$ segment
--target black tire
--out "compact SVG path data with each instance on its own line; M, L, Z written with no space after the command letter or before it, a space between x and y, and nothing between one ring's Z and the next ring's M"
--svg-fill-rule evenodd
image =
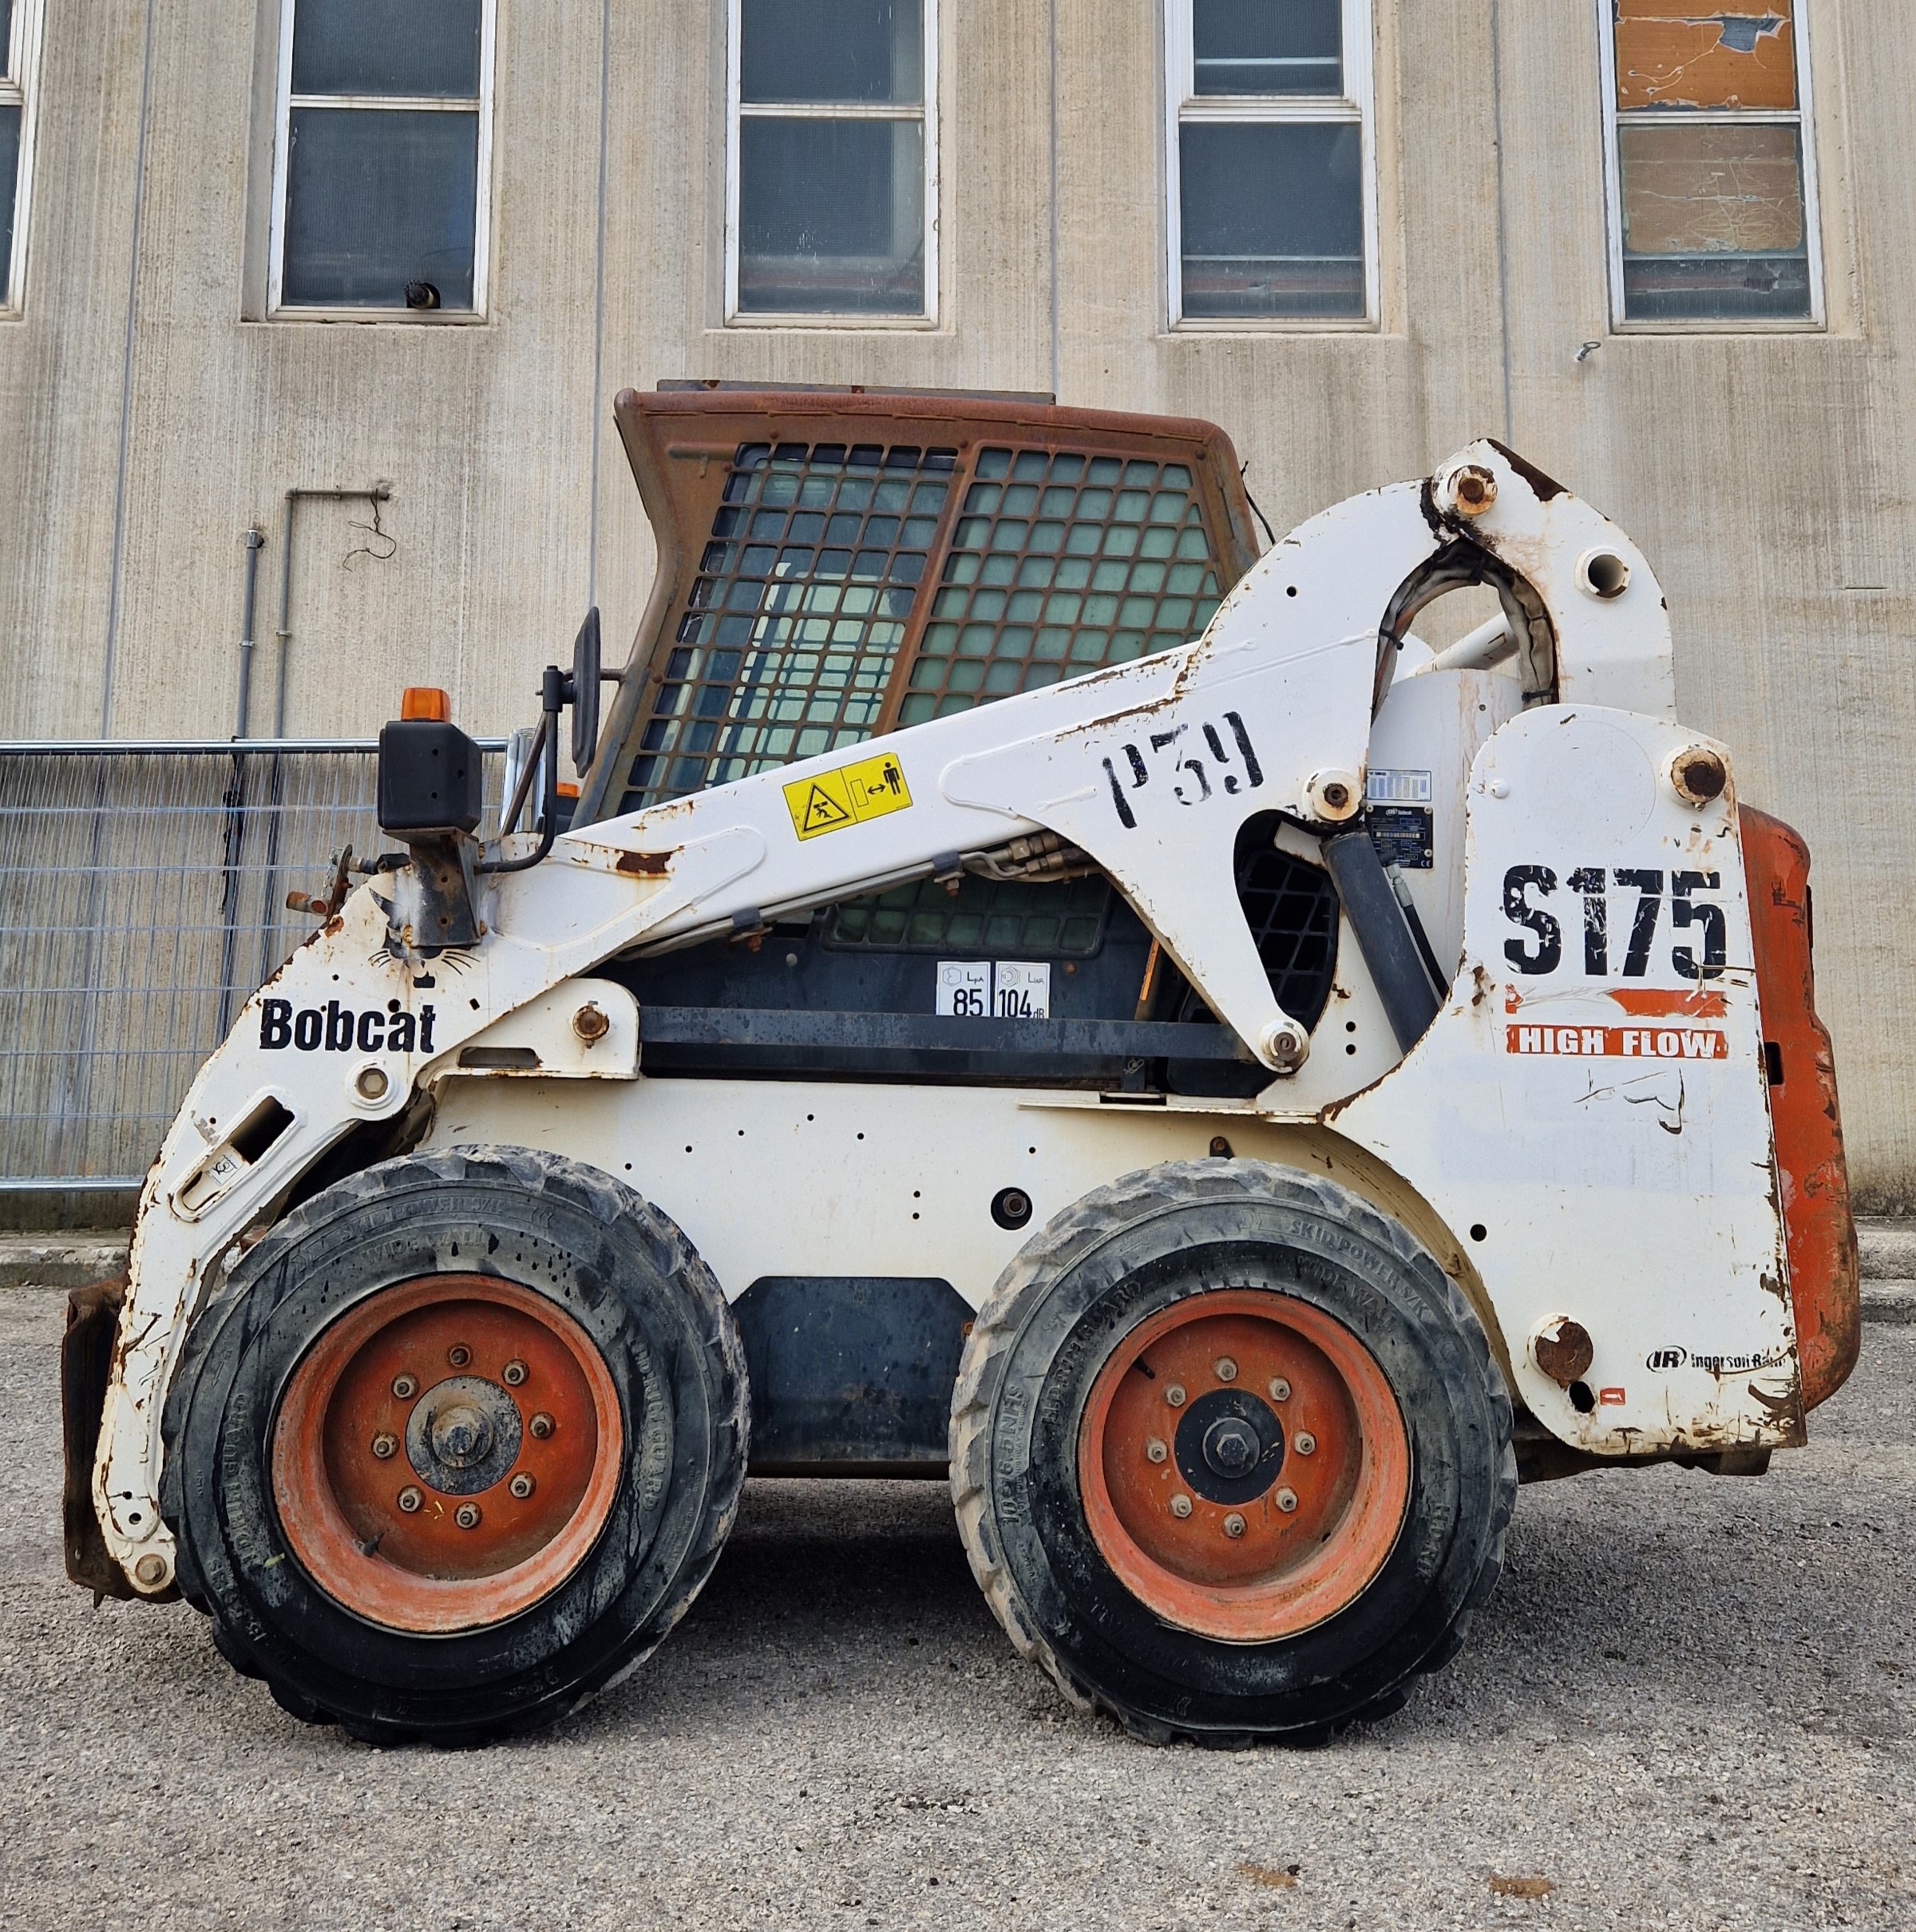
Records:
M466 1744L537 1725L569 1711L643 1661L684 1613L709 1574L734 1518L746 1464L748 1407L743 1349L718 1285L684 1236L665 1216L597 1169L535 1150L468 1147L386 1162L338 1182L302 1205L260 1241L193 1324L164 1408L161 1511L176 1538L182 1594L213 1620L217 1647L240 1672L263 1677L282 1707L309 1721L335 1720L361 1739ZM275 1505L269 1467L274 1422L289 1379L312 1343L345 1312L385 1289L418 1276L456 1272L513 1283L557 1305L589 1337L618 1392L624 1447L606 1522L581 1562L540 1600L501 1622L426 1636L385 1626L345 1609L312 1582L289 1546Z
M1313 1744L1352 1722L1398 1708L1412 1679L1454 1656L1499 1570L1517 1482L1510 1399L1476 1316L1455 1286L1407 1231L1332 1182L1248 1161L1213 1159L1146 1169L1088 1194L1047 1225L1007 1268L973 1326L954 1396L950 1464L958 1522L977 1581L1017 1649L1043 1667L1073 1704L1104 1711L1142 1739L1235 1747L1265 1740ZM1314 1304L1357 1336L1383 1371L1402 1414L1410 1449L1409 1500L1393 1547L1368 1588L1324 1621L1276 1641L1222 1641L1176 1626L1145 1606L1120 1581L1095 1542L1079 1487L1078 1443L1087 1404L1100 1369L1138 1324L1184 1298L1224 1287L1271 1289Z

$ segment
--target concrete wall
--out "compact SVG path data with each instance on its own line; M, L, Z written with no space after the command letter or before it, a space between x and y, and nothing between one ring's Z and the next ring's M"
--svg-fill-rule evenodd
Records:
M469 726L499 731L529 714L533 679L596 594L616 639L636 624L651 552L607 406L618 386L684 375L1054 390L1067 402L1196 413L1228 428L1278 529L1352 491L1420 472L1473 434L1494 433L1615 516L1651 553L1671 598L1684 715L1738 747L1744 794L1796 822L1815 851L1821 1004L1836 1034L1855 1178L1878 1198L1916 1194L1916 1031L1894 1016L1916 1006L1916 793L1906 776L1916 706L1907 660L1916 616L1916 198L1909 195L1906 105L1916 93L1916 27L1905 0L1810 0L1829 327L1815 335L1617 336L1607 331L1596 14L1590 0L1376 0L1383 326L1375 332L1167 333L1162 321L1161 13L1153 0L947 0L942 10L942 315L937 327L787 330L721 327L723 9L645 0L499 0L491 306L480 327L245 320L263 254L271 0L49 0L25 317L1 324L0 736L222 733L232 729L244 530L265 530L252 729L271 726L284 491L390 482L377 541L365 504L303 502L291 555L287 724L294 732L370 731L405 682L445 684Z

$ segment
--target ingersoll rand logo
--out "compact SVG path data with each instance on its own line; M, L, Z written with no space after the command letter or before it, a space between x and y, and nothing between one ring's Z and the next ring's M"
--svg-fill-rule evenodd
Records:
M402 1008L397 999L389 1000L384 1011L374 1008L358 1013L331 1000L323 1006L295 1009L289 1000L269 997L262 1002L259 1045L265 1051L286 1050L403 1053L433 1053L436 1009L431 1004L422 1005L416 1015Z

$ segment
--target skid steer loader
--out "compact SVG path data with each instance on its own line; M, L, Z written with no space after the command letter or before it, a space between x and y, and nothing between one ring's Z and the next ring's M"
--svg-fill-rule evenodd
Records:
M1828 1041L1812 1010L1807 852L1788 828L1739 801L1729 749L1676 719L1666 606L1645 556L1597 512L1495 442L1316 516L1260 556L1234 453L1214 426L1004 398L703 386L620 395L616 413L659 547L652 598L600 730L597 620L544 679L540 738L499 829L482 838L479 756L435 692L412 692L380 740L379 819L394 849L342 865L319 928L257 992L195 1081L143 1190L125 1284L78 1299L66 1348L69 1567L96 1590L192 1601L226 1657L292 1712L368 1738L467 1741L549 1720L633 1668L683 1616L722 1548L746 1473L948 1477L965 1549L996 1617L1065 1694L1153 1740L1305 1740L1390 1708L1456 1650L1496 1578L1518 1481L1655 1461L1756 1475L1849 1373L1859 1343L1855 1260ZM1411 629L1425 606L1467 586L1498 613L1439 653ZM577 801L559 794L560 719L570 705Z

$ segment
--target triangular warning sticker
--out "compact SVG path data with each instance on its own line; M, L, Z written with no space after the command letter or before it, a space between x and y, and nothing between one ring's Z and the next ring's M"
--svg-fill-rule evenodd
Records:
M811 786L802 810L801 829L802 835L828 830L851 821L851 814L825 791L822 786L815 782Z

